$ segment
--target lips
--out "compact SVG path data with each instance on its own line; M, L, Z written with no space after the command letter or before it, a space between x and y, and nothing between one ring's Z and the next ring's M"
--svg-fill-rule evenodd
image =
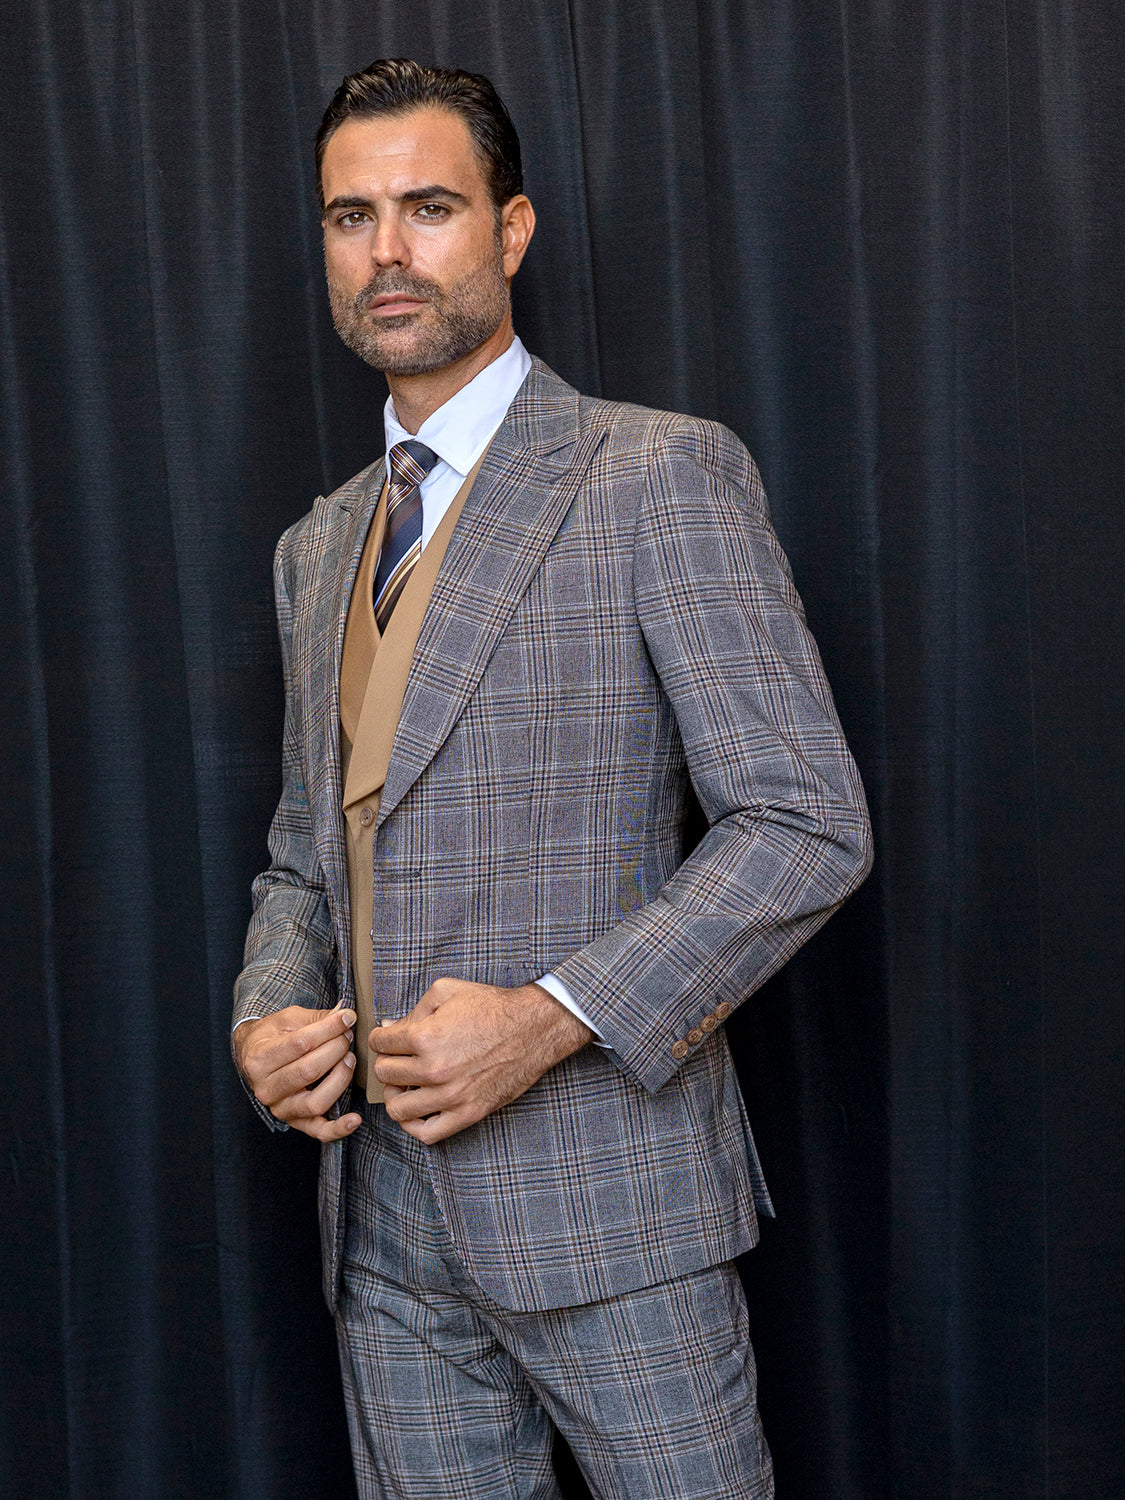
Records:
M355 305L358 311L372 313L388 318L417 311L432 299L423 287L405 285L389 286L370 283L355 296Z
M400 312L407 312L424 305L423 300L403 293L386 293L378 296L370 303L371 309L375 311Z

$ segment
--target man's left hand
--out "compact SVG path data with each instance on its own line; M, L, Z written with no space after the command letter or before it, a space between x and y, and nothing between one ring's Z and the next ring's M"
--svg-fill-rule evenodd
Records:
M592 1040L591 1030L537 983L506 989L443 977L435 982L405 1019L371 1030L370 1047L375 1075L384 1086L386 1111L408 1133L427 1145L449 1137L517 1098L554 1066Z

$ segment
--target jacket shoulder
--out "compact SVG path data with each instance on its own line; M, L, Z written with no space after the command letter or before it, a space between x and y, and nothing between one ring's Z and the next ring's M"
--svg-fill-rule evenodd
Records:
M719 422L683 413L647 407L639 404L582 396L579 402L580 417L585 423L603 427L611 438L628 443L639 443L672 451L702 456L712 449L745 451L744 445L734 432Z
M546 429L550 439L602 432L612 448L649 460L659 455L699 459L705 466L752 467L746 448L738 437L721 423L687 414L586 395L572 387L539 359L533 359L533 373L512 411L519 410L521 420L538 440Z
M623 475L644 474L646 487L673 488L692 474L742 495L753 511L769 514L760 474L747 448L734 432L719 422L686 414L596 398L580 397L580 424L592 428L601 428L605 434L603 453L607 462Z

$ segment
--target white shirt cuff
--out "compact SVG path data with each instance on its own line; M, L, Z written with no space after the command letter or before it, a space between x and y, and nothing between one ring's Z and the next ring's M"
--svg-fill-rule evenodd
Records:
M536 982L582 1022L592 1033L597 1044L604 1047L607 1043L601 1033L575 1001L564 983L551 972L539 978Z

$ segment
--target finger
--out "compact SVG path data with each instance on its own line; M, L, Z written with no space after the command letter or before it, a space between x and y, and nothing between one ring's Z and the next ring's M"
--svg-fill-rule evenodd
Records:
M317 1046L314 1039L307 1039L292 1047L279 1048L268 1046L246 1055L242 1071L256 1094L271 1101L316 1081L350 1048L354 1039L354 1030L328 1034Z
M409 1087L384 1091L384 1105L389 1116L400 1124L453 1109L460 1103L451 1098L448 1090L430 1087L417 1088Z
M310 1115L326 1115L329 1108L338 1101L354 1079L355 1055L349 1052L314 1088L305 1091L304 1096L306 1107Z
M291 1097L301 1098L314 1089L340 1064L352 1055L346 1035L325 1044L297 1062L268 1074L255 1085L255 1094L271 1108L276 1108L277 1104Z
M415 1054L399 1055L380 1055L372 1060L371 1066L380 1083L394 1086L400 1089L412 1089L422 1086L444 1083L450 1080L438 1076Z
M353 1010L331 1010L312 1013L315 1018L301 1025L289 1027L271 1039L259 1055L271 1064L271 1072L306 1054L327 1041L353 1029L356 1018Z
M354 1056L349 1054L342 1059L312 1088L300 1088L281 1097L277 1102L270 1106L274 1114L288 1123L295 1124L325 1115L327 1110L339 1099L351 1081L354 1071Z
M369 1036L369 1046L372 1051L384 1055L413 1055L416 1049L416 1041L413 1035L413 1029L410 1020L400 1020L386 1023L372 1029Z
M350 1057L354 1058L347 1032L329 1040L286 1066L269 1072L255 1088L261 1099L272 1107L273 1103L315 1088L336 1066Z
M424 1118L399 1122L403 1131L424 1144L429 1145L448 1138L483 1118L483 1113L462 1108L442 1111Z
M347 1114L339 1119L330 1120L322 1116L309 1120L293 1121L292 1127L322 1142L328 1142L346 1137L355 1131L361 1122L361 1117L357 1114Z

